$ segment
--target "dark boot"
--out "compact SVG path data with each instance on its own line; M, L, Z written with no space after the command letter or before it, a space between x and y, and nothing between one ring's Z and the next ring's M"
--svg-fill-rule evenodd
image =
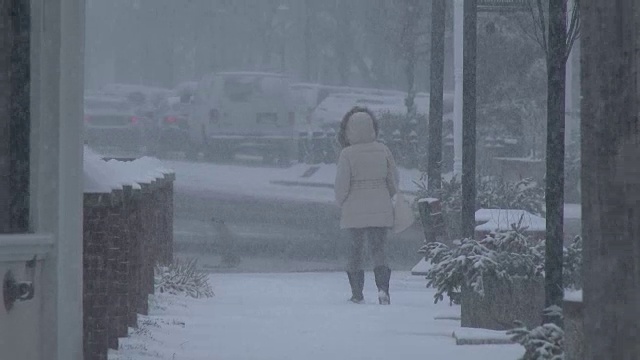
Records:
M383 305L390 305L389 284L391 271L389 267L385 266L379 266L374 269L375 280L378 291L379 303Z
M351 286L352 294L350 301L355 303L360 304L364 303L363 291L364 283L364 273L363 270L347 272L350 285Z

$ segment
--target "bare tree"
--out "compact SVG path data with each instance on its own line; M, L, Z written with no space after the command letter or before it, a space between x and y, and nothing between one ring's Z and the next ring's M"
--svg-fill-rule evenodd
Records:
M545 282L546 306L562 307L563 292L562 279L564 208L565 106L566 62L574 43L580 34L581 25L579 0L574 0L570 14L567 13L569 0L530 0L526 2L525 20L528 16L529 21L519 21L520 26L524 33L536 41L546 55L547 67L547 131L546 164L546 261ZM547 316L545 321L563 325L560 316ZM549 314L558 314L556 311Z
M426 40L427 32L423 25L423 18L427 15L425 2L418 0L395 0L396 6L401 9L399 28L391 29L389 39L395 46L396 50L403 62L403 70L406 80L407 97L405 99L405 104L407 108L407 119L416 119L416 109L414 101L416 93L415 76L417 65L420 58L427 54L424 48L427 44Z
M310 82L312 79L312 66L314 49L313 48L314 41L313 36L314 17L313 15L312 0L304 0L304 70L303 72L305 81Z
M549 53L549 0L528 0L525 4L525 11L517 17L517 22L522 32L528 36L536 42L548 57ZM568 57L574 43L580 36L581 29L580 12L580 0L574 0L571 7L569 23L566 29L567 33L566 39L565 62ZM569 0L556 0L551 2L557 3L561 2L564 8L568 7Z
M342 85L348 85L351 66L351 46L350 42L351 34L351 7L348 0L338 0L336 8L337 30L335 38L336 43L338 66L338 73L341 86Z
M564 217L564 163L565 145L564 141L565 125L565 92L567 48L566 9L566 1L549 1L549 11L547 55L547 119L546 186L545 194L546 206L546 244L545 267L545 307L557 306L561 309L564 294L562 277L563 261ZM562 319L557 312L550 312L545 321L561 326Z
M583 36L581 41L582 83L581 125L582 145L582 222L584 241L584 306L585 360L616 359L625 360L640 359L640 267L640 170L638 166L640 155L640 126L638 117L640 93L640 7L637 0L604 1L598 0L581 0L581 11L584 16Z

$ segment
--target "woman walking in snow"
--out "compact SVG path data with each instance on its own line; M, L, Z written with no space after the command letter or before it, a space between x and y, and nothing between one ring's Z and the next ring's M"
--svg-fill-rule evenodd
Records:
M338 162L335 184L335 195L337 203L341 209L340 228L349 230L351 237L348 259L347 272L352 294L350 301L357 303L364 303L363 288L364 284L363 255L364 239L368 240L374 266L375 281L378 289L379 303L386 305L390 303L389 289L390 271L385 259L385 245L388 229L393 226L394 218L392 199L398 189L398 175L394 159L390 151L384 144L377 142L378 128L377 122L372 112L365 108L355 107L346 114L341 122L338 140L342 148Z

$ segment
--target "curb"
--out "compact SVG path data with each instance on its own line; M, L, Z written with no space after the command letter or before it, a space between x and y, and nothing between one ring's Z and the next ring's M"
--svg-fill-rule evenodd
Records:
M334 189L334 185L326 183L308 182L301 181L281 180L272 180L268 182L273 185L290 186L310 187L317 188ZM403 194L411 196L416 196L418 192L414 191L401 191Z
M513 345L514 343L506 333L506 332L492 330L471 328L461 328L452 332L452 336L456 341L456 345Z

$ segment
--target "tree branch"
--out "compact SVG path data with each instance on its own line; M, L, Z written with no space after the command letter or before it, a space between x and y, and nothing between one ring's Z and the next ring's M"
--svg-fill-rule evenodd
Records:
M579 0L574 0L573 5L571 11L571 15L570 22L567 34L567 42L565 58L568 59L570 53L575 42L580 36L580 32L581 28Z
M544 8L542 0L536 0L537 9L538 15L538 19L541 32L541 41L543 45L543 49L547 57L549 52L547 41L548 37L547 31L548 33L548 26L547 21L545 18ZM535 12L531 13L535 16ZM549 0L552 1L556 0Z

